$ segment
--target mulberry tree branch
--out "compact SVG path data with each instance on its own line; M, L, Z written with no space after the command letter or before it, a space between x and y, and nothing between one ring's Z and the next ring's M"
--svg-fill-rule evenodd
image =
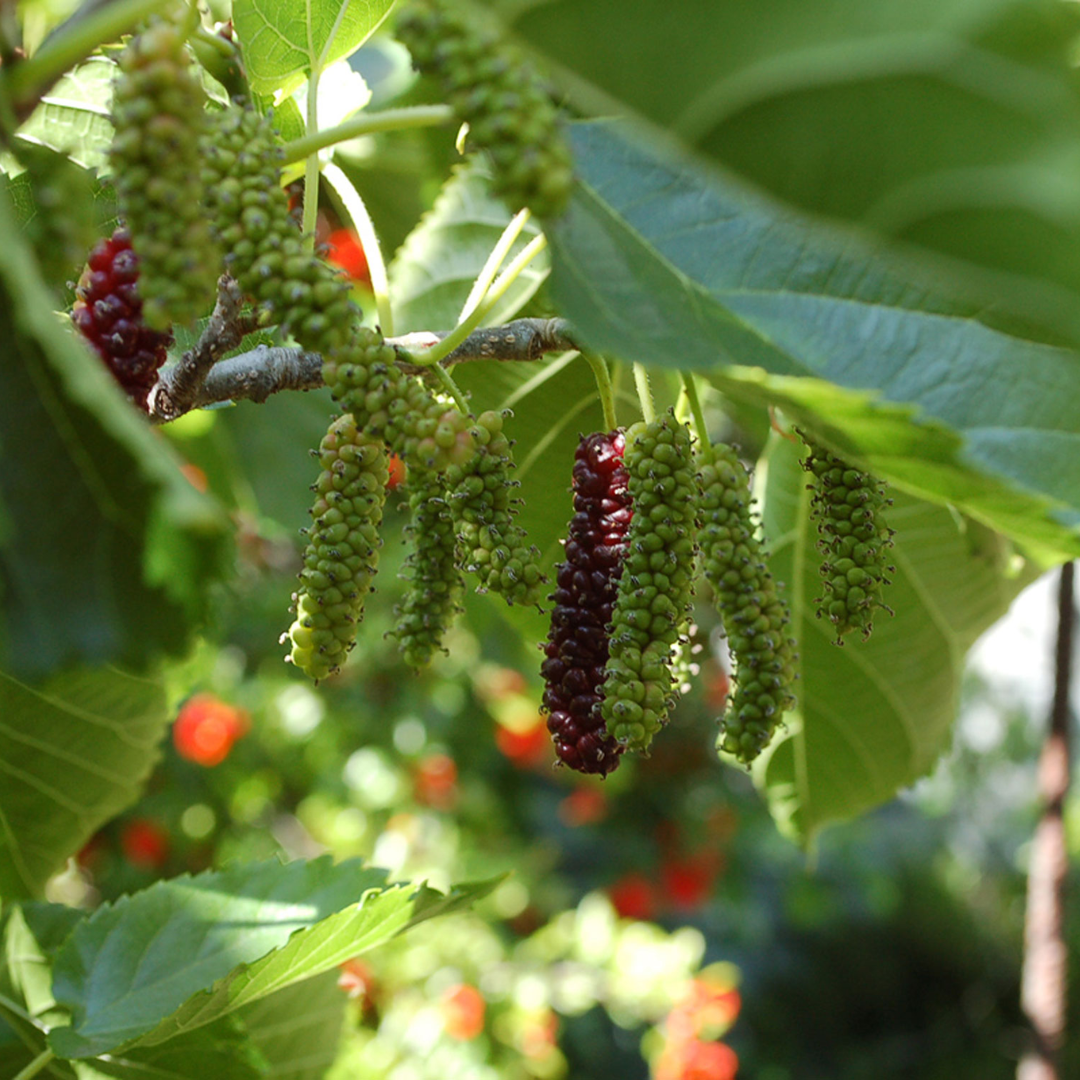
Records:
M321 355L296 348L260 346L225 360L219 359L255 328L254 316L242 312L240 292L232 278L221 278L216 309L198 344L174 365L164 369L147 402L152 420L162 423L176 419L192 409L232 400L265 401L271 394L286 390L310 390L322 387ZM545 353L570 351L579 347L571 326L563 319L525 318L499 326L476 330L439 362L444 368L473 361L525 362L539 360ZM431 370L423 361L423 353L446 337L446 333L418 332L386 340L395 348L399 366L407 373L421 375Z

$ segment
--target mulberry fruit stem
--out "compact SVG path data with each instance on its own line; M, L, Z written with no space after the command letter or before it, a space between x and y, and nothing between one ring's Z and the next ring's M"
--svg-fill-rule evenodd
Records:
M708 430L698 390L695 376L689 372L682 372L682 379L685 393L690 409L698 440L696 453L700 461L705 464L711 464L714 459L713 449L709 439Z
M603 412L605 427L609 430L613 430L618 426L612 382L607 363L602 357L590 352L582 350L582 355L589 365L594 377Z
M362 112L336 126L302 136L283 145L283 165L294 164L338 143L380 132L404 130L415 128L447 125L454 121L455 115L450 105L420 105Z
M836 644L843 644L844 635L860 629L864 641L871 636L873 613L878 609L894 614L883 600L883 587L892 583L886 574L895 572L895 568L886 565L886 552L893 544L893 531L885 523L885 508L890 504L884 483L814 443L804 435L809 453L802 465L813 475L811 514L817 521L821 539L818 546L825 556L821 566L824 594L819 600L818 617L828 618L837 631Z
M633 366L633 372L635 384L643 417L646 423L652 423L656 418L656 411L648 375L643 365L635 362Z
M482 300L490 288L501 267L531 216L529 209L523 209L513 216L501 234L480 271L463 305L458 321L463 321Z
M302 587L294 596L296 619L282 640L291 642L289 660L316 681L336 672L355 642L357 629L378 563L379 531L387 491L388 463L382 444L359 431L351 415L346 413L333 421L317 452L323 470L314 486L317 498L311 511L313 519L300 578Z
M632 513L624 559L610 626L609 656L599 706L609 734L624 748L643 752L666 721L678 697L672 666L682 630L688 619L693 588L697 525L696 477L689 429L669 411L651 422L637 424L627 430L625 460Z
M712 462L701 461L698 478L701 527L699 534L703 574L709 582L735 664L735 688L729 699L717 741L717 750L734 755L742 764L750 764L768 744L786 711L794 708L795 644L786 631L791 618L776 581L767 566L767 555L756 536L756 526L751 513L752 501L748 474L733 448L724 444L714 445Z

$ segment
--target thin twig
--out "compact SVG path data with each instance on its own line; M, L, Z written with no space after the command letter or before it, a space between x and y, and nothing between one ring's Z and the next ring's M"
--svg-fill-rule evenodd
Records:
M1032 842L1028 881L1024 955L1021 983L1021 1005L1033 1029L1034 1044L1022 1057L1017 1070L1017 1080L1059 1080L1061 1051L1065 1035L1068 965L1064 929L1064 892L1069 860L1062 812L1070 783L1069 728L1070 714L1069 699L1075 611L1073 594L1074 563L1062 566L1058 595L1059 622L1055 656L1055 687L1049 727L1040 757L1038 779L1039 792L1043 808Z
M233 306L237 299L231 279L223 279L219 303L198 345L173 366L164 370L148 401L151 418L158 422L172 421L192 409L228 401L247 400L262 402L278 391L316 389L322 386L321 355L296 348L262 346L222 361L217 358L236 345L253 328L252 319ZM439 363L443 368L484 359L505 362L533 362L547 353L571 351L578 347L572 328L564 319L527 318L475 331ZM415 363L411 360L446 337L444 333L420 332L387 339L398 353L398 365L409 374L432 375L431 366Z

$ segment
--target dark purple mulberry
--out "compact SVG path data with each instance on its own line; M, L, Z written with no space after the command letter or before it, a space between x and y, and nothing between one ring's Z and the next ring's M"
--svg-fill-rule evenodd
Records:
M139 408L147 412L147 396L157 380L157 373L166 360L166 351L172 340L171 333L152 330L143 320L143 302L138 292L139 260L133 249L129 230L118 227L109 239L101 240L93 249L77 286L72 318L76 326L97 352L119 383Z
M573 471L574 510L565 547L566 560L558 568L551 627L541 670L546 684L543 701L559 760L577 771L606 775L616 768L623 748L607 733L599 707L609 652L608 630L626 548L626 538L632 516L627 471L623 464L624 438L621 432L583 436L576 453Z

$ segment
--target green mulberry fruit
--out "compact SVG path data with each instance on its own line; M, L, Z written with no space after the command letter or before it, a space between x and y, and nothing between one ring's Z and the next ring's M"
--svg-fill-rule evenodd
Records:
M392 633L399 642L405 661L417 669L426 665L435 651L440 648L443 635L453 617L460 609L458 601L463 590L463 579L455 559L456 537L449 506L449 494L445 478L429 470L414 470L409 474L410 502L412 522L408 528L414 546L406 565L405 575L410 583L403 601L395 610L399 622Z
M446 476L452 491L450 509L456 524L461 562L465 570L480 577L480 592L489 590L499 593L510 603L540 604L546 582L538 567L539 550L529 545L525 531L514 522L515 507L512 493L517 484L508 476L512 468L511 445L503 431L504 415L489 410L479 417L471 432L478 449L464 465L451 467Z
M733 755L747 765L768 745L785 712L796 706L792 687L795 677L795 642L786 634L791 615L767 566L767 557L755 535L748 474L732 447L720 443L712 447L712 460L700 465L698 480L701 527L699 537L704 575L711 585L735 664L735 691L729 697L716 748Z
M884 522L884 508L891 504L883 483L807 440L809 454L803 465L814 477L811 487L813 494L812 510L822 537L818 544L825 556L821 569L825 595L819 600L818 616L828 618L837 631L836 644L842 644L844 635L859 629L865 640L871 635L873 613L879 609L894 614L882 599L882 587L892 583L885 573L894 573L896 568L886 565L886 550L893 546L893 532Z
M600 709L610 735L625 749L645 750L670 713L678 697L672 667L675 650L690 607L697 533L696 481L689 429L669 413L650 423L637 424L627 431L625 457L632 512L626 552L612 616L608 659Z
M151 328L163 330L172 322L189 323L211 304L220 267L220 256L203 209L203 190L197 163L204 122L205 93L192 70L182 30L172 22L159 20L133 38L119 58L120 77L115 85L112 108L115 133L109 154L121 216L130 230L141 262L140 288L144 303L143 317Z
M518 51L493 30L475 24L447 0L413 0L403 11L397 25L398 35L409 50L418 71L435 77L459 118L469 125L469 140L489 153L494 167L493 189L515 210L525 205L541 217L555 216L565 208L572 184L572 164L568 144L561 130L558 110L546 88Z
M306 249L289 213L287 196L280 185L280 150L268 119L250 110L234 108L217 115L213 136L204 142L204 181L210 192L216 230L228 252L226 261L244 291L254 296L303 347L323 355L322 377L334 397L368 435L382 439L394 453L418 467L442 469L467 459L472 451L468 420L455 406L439 401L419 379L400 370L394 352L378 331L359 325L360 312L349 298L349 282Z
M387 457L381 443L358 430L352 417L345 413L332 423L318 450L322 471L313 489L317 493L304 561L299 592L294 595L296 619L282 641L291 640L290 660L316 681L337 671L352 645L378 563L379 535L388 477Z

